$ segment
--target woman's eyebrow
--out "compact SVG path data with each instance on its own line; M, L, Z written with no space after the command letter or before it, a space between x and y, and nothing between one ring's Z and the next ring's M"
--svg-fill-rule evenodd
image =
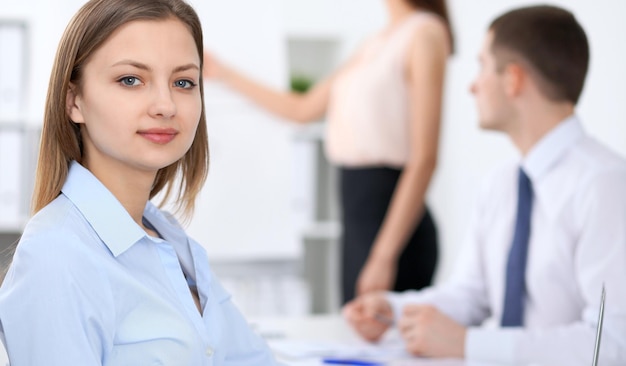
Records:
M123 65L128 65L140 69L148 71L152 71L152 68L145 64L136 61L130 60L125 59L117 62L112 65L113 67ZM194 63L190 63L176 67L173 71L178 72L189 70L191 69L200 70L198 65Z

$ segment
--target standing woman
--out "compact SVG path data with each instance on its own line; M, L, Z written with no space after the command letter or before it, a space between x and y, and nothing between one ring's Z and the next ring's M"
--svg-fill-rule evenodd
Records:
M201 26L195 11L182 0L90 0L78 12L67 27L59 45L49 85L33 202L35 216L28 222L0 291L0 338L4 341L12 366L189 365L275 365L273 358L265 343L250 328L210 270L206 253L198 243L188 237L175 218L149 202L159 192L175 199L183 213L190 215L208 170L208 146L201 78L203 46Z
M280 92L259 84L205 53L205 76L221 80L268 110L286 119L305 123L314 121L326 115L327 125L325 149L329 160L340 167L343 230L342 271L343 301L347 302L355 296L369 291L418 289L430 285L436 266L438 251L436 226L425 204L425 195L436 166L442 106L443 89L447 59L452 52L453 42L445 0L385 0L389 21L382 30L371 37L340 70L304 94Z

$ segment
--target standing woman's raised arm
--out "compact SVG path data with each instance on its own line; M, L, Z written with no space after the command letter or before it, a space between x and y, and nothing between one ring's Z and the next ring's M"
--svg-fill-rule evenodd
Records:
M314 85L312 89L302 94L274 89L254 80L219 60L210 53L205 51L204 56L204 65L203 74L205 78L219 80L259 105L266 110L285 119L302 123L313 122L323 117L327 109L333 76L323 80Z

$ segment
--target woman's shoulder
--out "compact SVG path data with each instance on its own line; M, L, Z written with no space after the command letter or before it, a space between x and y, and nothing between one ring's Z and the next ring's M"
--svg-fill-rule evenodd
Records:
M438 35L447 37L448 31L448 26L444 19L440 16L434 13L430 12L420 11L411 16L410 21L413 26L414 31L419 32L431 32Z
M80 254L85 248L86 241L91 241L95 239L89 228L89 225L73 204L65 196L61 195L34 215L28 222L18 243L15 256L20 257L26 256L29 260L42 261L64 261Z
M411 25L409 31L411 34L412 44L420 49L428 47L438 48L444 44L448 54L451 53L450 32L447 23L439 15L429 12L417 12L416 14L412 15L410 21Z
M411 14L410 20L414 23L419 24L425 26L429 26L438 27L442 29L447 28L447 23L444 18L437 14L429 11L416 11L412 16Z

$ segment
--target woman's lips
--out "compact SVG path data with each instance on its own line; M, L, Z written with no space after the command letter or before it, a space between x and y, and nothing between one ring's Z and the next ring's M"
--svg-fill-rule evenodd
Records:
M171 129L150 129L146 130L142 130L138 132L138 134L150 141L154 143L161 144L166 144L172 141L178 133L178 131Z

